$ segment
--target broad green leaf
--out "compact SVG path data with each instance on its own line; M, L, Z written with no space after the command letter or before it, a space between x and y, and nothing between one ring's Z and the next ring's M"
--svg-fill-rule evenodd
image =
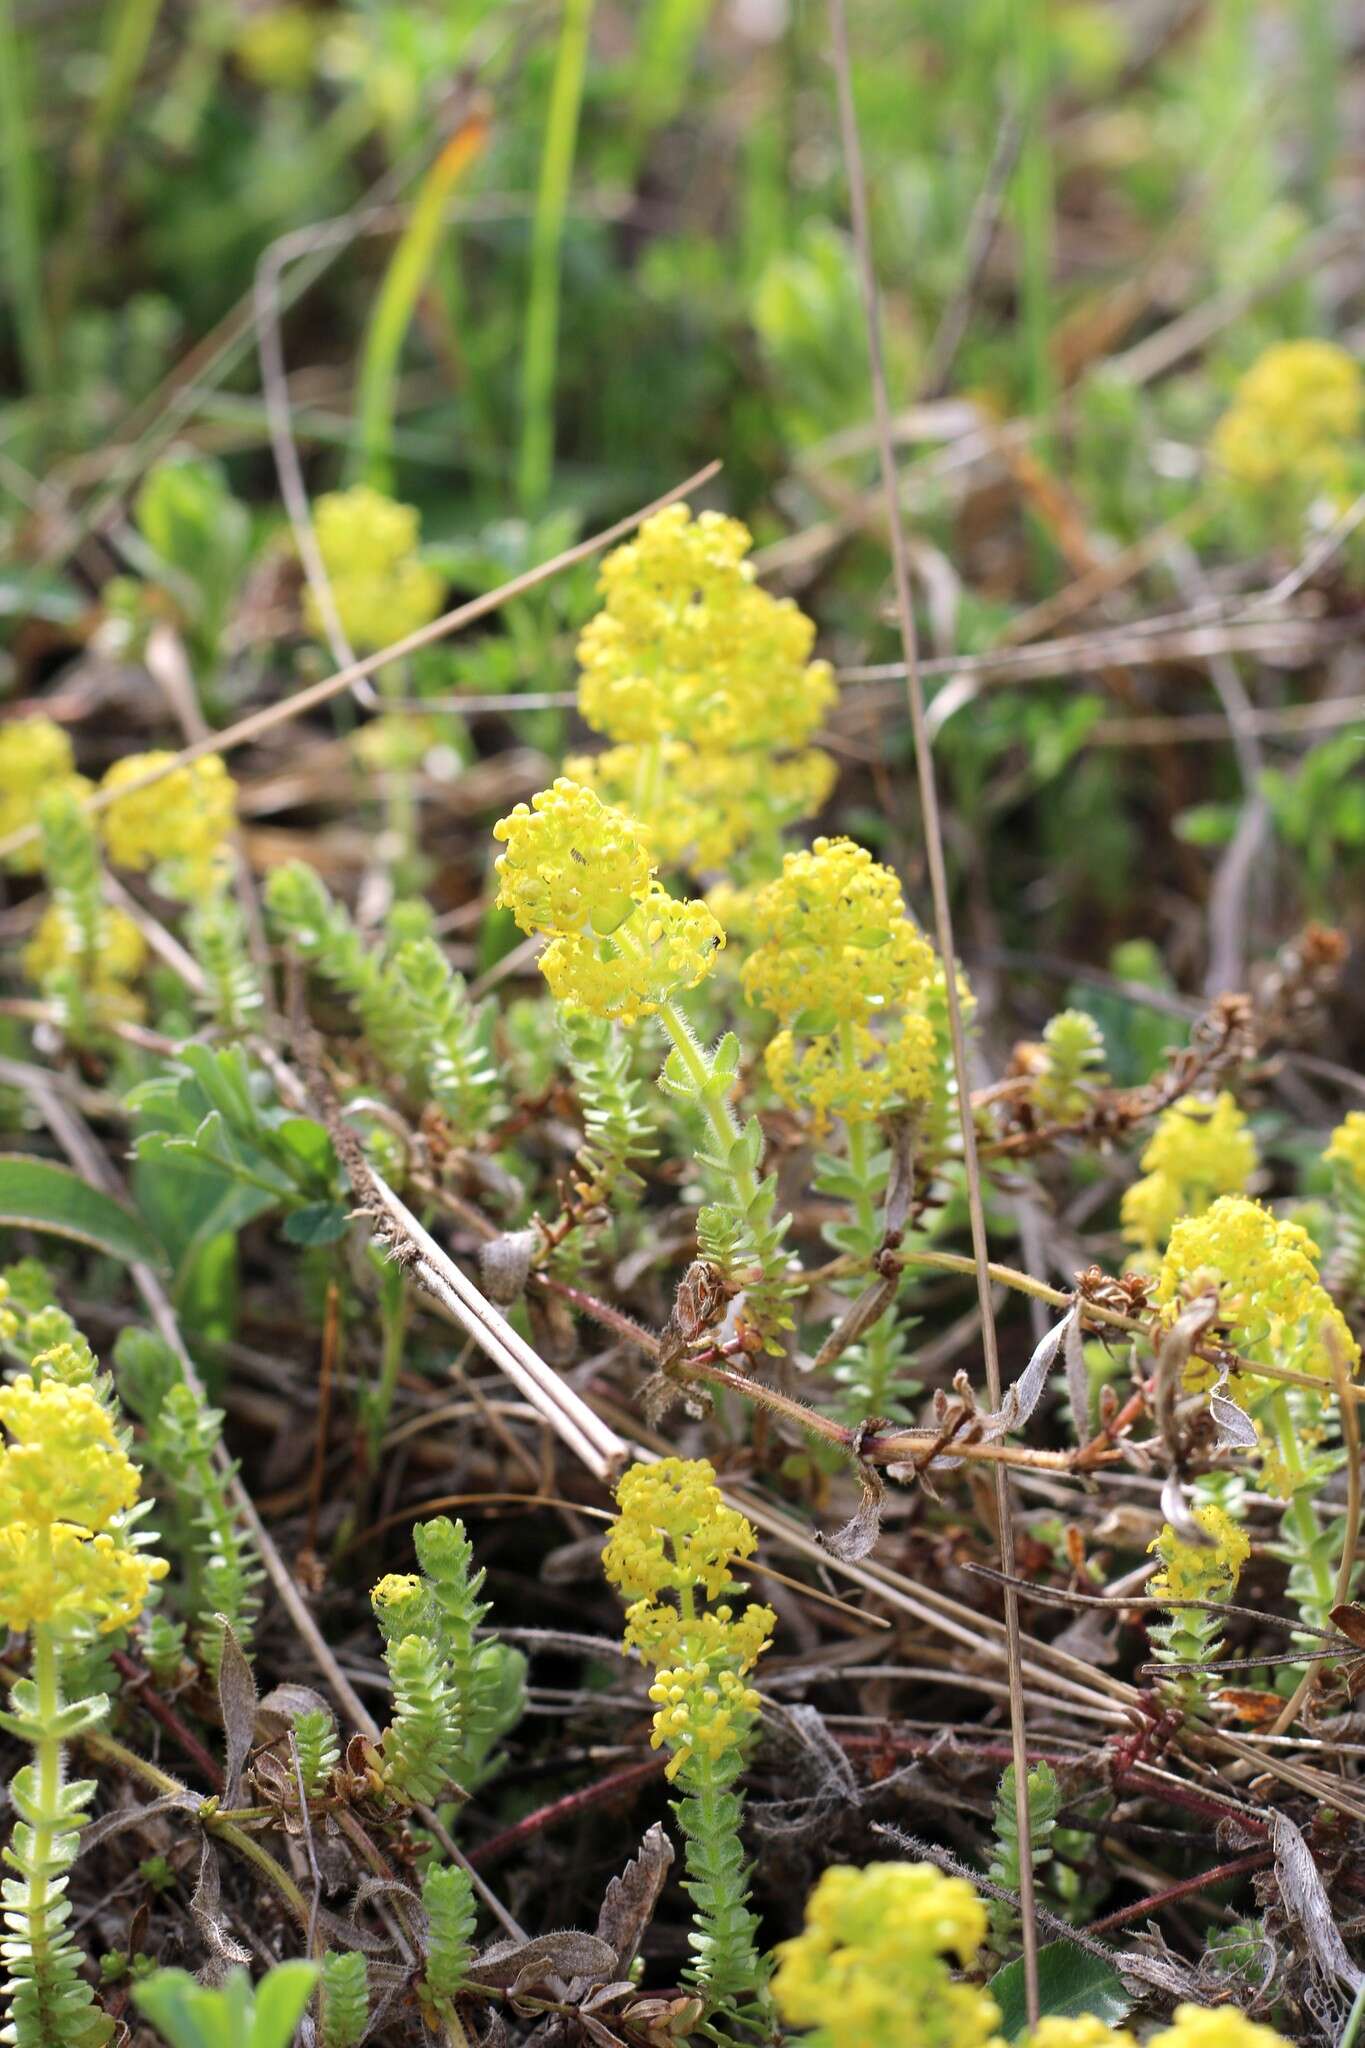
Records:
M305 1205L293 1211L283 1220L282 1233L285 1240L296 1245L323 1245L335 1242L346 1234L350 1211L343 1205L325 1201Z
M138 1260L163 1271L168 1266L164 1250L143 1220L63 1166L20 1154L0 1155L0 1224L47 1232L80 1242L128 1264Z
M288 2048L311 1994L319 1971L313 1963L300 1959L279 1963L257 1984L254 2027L250 2039L250 2048Z
M1115 1967L1065 1940L1045 1945L1038 1953L1040 2016L1069 2018L1090 2014L1111 2025L1120 2024L1133 2004ZM1000 2030L1006 2041L1014 2041L1026 2030L1027 2020L1022 1959L999 1970L987 1986L1002 2012Z

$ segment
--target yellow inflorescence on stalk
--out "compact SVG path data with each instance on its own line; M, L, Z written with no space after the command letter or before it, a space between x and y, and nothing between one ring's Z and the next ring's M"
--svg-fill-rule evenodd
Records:
M777 835L789 824L820 809L833 787L835 771L831 757L807 744L837 697L829 665L810 659L816 629L790 600L773 598L759 587L747 556L753 542L747 528L732 518L675 504L646 520L633 540L606 556L599 580L604 606L579 637L579 708L586 722L616 744L597 756L575 757L568 771L637 817L660 864L711 874L754 843L770 867L775 863Z
M1194 1520L1209 1540L1205 1543L1192 1542L1180 1536L1168 1522L1148 1548L1160 1557L1162 1568L1149 1580L1148 1589L1154 1596L1176 1600L1224 1600L1235 1590L1242 1567L1251 1553L1251 1541L1239 1524L1216 1503L1194 1508Z
M851 840L818 838L810 850L787 854L781 875L760 891L754 911L764 938L742 970L749 999L774 1012L782 1026L766 1050L767 1072L780 1097L794 1106L809 1108L821 1130L833 1113L850 1123L871 1121L895 1103L926 1102L933 1087L937 1045L932 1021L917 1001L931 986L936 964L932 949L908 917L896 875Z
M670 1749L670 1780L698 1757L714 1761L723 1751L737 1749L750 1731L760 1704L756 1693L741 1682L768 1644L776 1618L770 1608L750 1602L739 1615L719 1596L737 1591L730 1566L754 1554L757 1536L746 1516L725 1504L708 1461L667 1458L651 1465L637 1464L629 1469L616 1488L618 1512L602 1557L606 1578L627 1600L625 1643L656 1668L652 1746Z
M704 902L673 899L654 878L651 856L636 821L602 803L595 793L565 777L560 779L496 824L493 835L507 848L496 863L500 905L510 909L522 930L551 938L539 964L554 995L564 1003L628 1023L654 1012L707 977L726 935Z
M1199 1216L1221 1195L1243 1193L1259 1163L1255 1139L1235 1098L1225 1090L1212 1101L1186 1095L1161 1114L1141 1161L1145 1174L1125 1191L1120 1212L1126 1238L1146 1253L1155 1253L1164 1245L1175 1223L1183 1216Z
M1228 1326L1231 1345L1253 1357L1264 1356L1329 1380L1333 1371L1329 1343L1335 1341L1350 1370L1359 1362L1360 1350L1344 1318L1322 1285L1317 1265L1318 1247L1301 1225L1277 1217L1255 1202L1239 1196L1223 1196L1203 1216L1184 1218L1174 1227L1158 1278L1157 1299L1173 1320L1183 1300L1206 1283L1217 1286L1221 1316ZM1206 1362L1192 1356L1185 1381L1192 1388L1209 1384L1215 1370Z
M108 1415L91 1387L47 1379L20 1381L0 1391L0 1418L10 1438L0 1455L0 1619L20 1632L40 1623L93 1626L100 1633L131 1624L143 1607L151 1584L166 1574L165 1562L142 1553L127 1540L122 1522L139 1495L139 1473L120 1445Z
M435 618L440 609L445 585L439 572L419 556L420 521L415 508L396 502L368 485L360 485L320 497L314 509L315 533L341 626L353 648L364 654L400 640ZM304 614L310 630L322 638L325 624L311 589L304 596Z
M75 772L72 742L66 730L44 716L37 716L0 725L0 838L36 825L41 801L61 787L83 798L92 787L86 778ZM35 841L6 856L6 864L20 872L35 872L42 864L41 846Z
M683 738L716 753L732 747L796 747L808 740L837 696L829 665L809 660L815 627L790 600L773 598L758 586L746 557L753 541L743 523L710 511L693 518L687 505L665 507L644 522L633 540L605 557L599 579L605 607L584 629L578 644L580 709L587 723L617 742L638 743Z
M112 863L138 872L162 865L181 876L187 894L211 880L235 825L236 786L220 758L212 755L172 770L141 791L128 788L150 772L164 767L175 757L163 751L127 756L109 767L100 786L103 794L113 797L101 820L106 851Z
M1231 404L1218 423L1211 442L1212 459L1234 482L1264 490L1286 481L1331 487L1344 477L1344 446L1359 436L1365 415L1365 387L1358 364L1346 351L1332 343L1310 339L1274 345L1265 351L1239 381Z

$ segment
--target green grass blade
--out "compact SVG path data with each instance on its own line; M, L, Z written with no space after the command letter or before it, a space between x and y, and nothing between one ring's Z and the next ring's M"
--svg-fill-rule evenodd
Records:
M532 234L530 280L524 332L521 387L522 428L517 491L523 511L535 514L546 500L553 466L555 370L558 340L561 242L575 154L592 11L592 0L566 0L551 92Z
M397 382L402 349L416 305L432 271L440 243L445 204L453 188L483 146L487 131L487 119L481 111L473 113L448 140L421 183L410 218L391 257L365 337L357 388L358 470L363 479L379 490L392 490L392 454Z

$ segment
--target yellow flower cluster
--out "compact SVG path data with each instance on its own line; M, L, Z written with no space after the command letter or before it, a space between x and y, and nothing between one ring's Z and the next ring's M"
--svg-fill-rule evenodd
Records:
M774 599L758 586L746 557L753 541L743 523L710 511L693 518L687 505L669 506L644 522L635 538L605 558L599 580L605 606L579 637L580 709L588 723L615 741L639 743L684 737L715 753L734 746L800 746L818 726L837 695L831 670L824 662L809 663L815 628L791 601Z
M894 1103L918 1103L929 1099L935 1073L936 1037L931 1021L921 1013L905 1012L893 1037L883 1041L865 1026L847 1025L837 1034L820 1034L803 1046L791 1029L779 1030L765 1050L765 1068L777 1094L790 1105L810 1110L814 1130L823 1132L835 1114L848 1123L874 1121Z
M1233 1517L1215 1503L1194 1508L1194 1520L1209 1540L1204 1544L1182 1538L1170 1523L1166 1523L1148 1548L1161 1559L1161 1569L1152 1576L1147 1589L1155 1596L1175 1600L1222 1600L1235 1590L1242 1568L1251 1552L1251 1540Z
M786 855L782 874L760 891L754 909L765 938L745 964L742 981L749 999L774 1012L782 1025L765 1053L768 1074L779 1095L794 1106L811 1108L819 1130L834 1113L851 1123L874 1119L895 1102L925 1102L933 1091L936 1031L919 998L930 988L936 965L932 950L907 915L900 886L894 874L851 840L818 838L810 849Z
M775 1619L772 1608L749 1602L738 1617L728 1603L684 1617L678 1609L666 1603L642 1598L631 1603L626 1610L625 1647L637 1651L643 1660L659 1668L686 1656L715 1665L727 1662L738 1672L749 1671L769 1644Z
M752 1556L758 1544L755 1531L745 1516L725 1504L709 1461L669 1457L652 1464L635 1463L623 1476L614 1492L618 1510L602 1560L606 1577L628 1600L655 1599L662 1593L702 1588L710 1601L732 1588L730 1562Z
M235 823L236 786L219 756L210 756L171 770L145 789L133 790L129 786L175 758L165 751L126 756L107 770L100 789L112 799L101 818L108 858L115 864L138 872L157 866L170 875L178 893L192 893L208 883L223 855Z
M314 508L315 533L340 623L352 647L362 653L377 650L407 636L437 616L445 587L439 572L419 558L419 513L364 484L320 497ZM311 590L304 597L305 618L311 632L323 636L323 621Z
M829 665L810 659L815 627L790 600L776 600L759 587L747 557L753 540L743 523L710 511L693 518L687 505L673 505L647 519L633 540L605 557L599 584L605 605L579 638L579 709L588 724L617 743L599 756L570 762L570 773L637 815L661 864L684 863L694 874L716 869L761 833L773 833L822 807L836 773L830 757L806 745L837 696Z
M1174 1228L1160 1269L1156 1299L1173 1320L1185 1298L1205 1284L1216 1284L1231 1344L1251 1357L1284 1364L1329 1379L1333 1372L1328 1343L1335 1341L1350 1371L1359 1363L1360 1349L1341 1313L1322 1285L1317 1268L1318 1247L1302 1227L1241 1196L1229 1195L1216 1200L1203 1216L1183 1218ZM1185 1378L1191 1389L1206 1385L1213 1376L1213 1366L1192 1357Z
M552 787L535 795L530 806L522 803L494 826L494 838L507 847L494 866L499 878L499 903L510 909L523 932L558 937L579 935L589 930L602 938L611 934L630 916L653 879L650 857L632 820L601 802L593 792L562 776Z
M1180 1216L1201 1216L1218 1196L1243 1193L1259 1163L1255 1140L1233 1095L1223 1090L1212 1102L1192 1096L1183 1097L1161 1114L1141 1161L1145 1174L1124 1192L1120 1216L1126 1238L1145 1252L1154 1253L1162 1247Z
M40 988L48 988L62 975L71 970L79 973L86 991L107 1017L134 1017L142 1011L140 1001L129 992L145 964L147 948L140 929L130 916L115 906L105 906L100 910L98 939L93 958L84 953L78 927L64 904L53 902L47 906L22 954L24 972Z
M166 1563L140 1552L127 1538L123 1518L138 1496L139 1474L119 1443L108 1415L91 1386L27 1379L0 1390L0 1419L11 1439L0 1453L0 1619L17 1632L41 1622L104 1632L129 1624L140 1612L152 1583L166 1574Z
M1365 1112L1352 1110L1333 1132L1324 1156L1327 1161L1340 1168L1346 1177L1365 1191Z
M825 1870L807 1901L804 1932L778 1946L772 1993L782 2018L791 2026L814 2029L810 2048L986 2048L999 2043L1000 2012L987 1990L952 1980L950 1962L971 1966L986 1936L986 1910L970 1884L928 1865L889 1861L860 1869L837 1865Z
M498 904L510 909L522 930L551 938L539 964L553 993L561 1002L628 1023L653 1012L709 975L726 935L704 902L675 900L655 879L648 850L635 821L603 804L593 792L567 778L561 778L494 826L494 836L507 847L495 864L499 880Z
M859 1869L841 1865L826 1869L807 1900L803 1933L779 1945L771 1994L787 2025L810 2030L806 2048L1002 2048L999 2010L988 1991L952 1980L951 1965L972 1968L986 1935L986 1913L971 1884L927 1864L886 1862ZM1177 2007L1172 2024L1151 2036L1146 2048L1289 2048L1283 2037L1229 2006L1207 2009L1186 2004ZM1043 2018L1022 2040L1022 2048L1137 2048L1134 2035L1091 2014Z
M1351 356L1335 344L1311 339L1275 345L1266 350L1239 381L1231 404L1212 434L1211 455L1220 468L1236 482L1262 491L1286 482L1329 488L1341 481L1345 465L1344 445L1359 437L1365 412L1365 391L1359 366Z
M738 1617L729 1604L699 1607L699 1598L715 1604L722 1594L739 1590L731 1578L730 1565L754 1554L758 1537L746 1517L725 1504L708 1461L665 1458L652 1465L636 1464L624 1474L616 1489L618 1512L603 1554L604 1575L628 1601L625 1642L656 1669L652 1744L672 1751L667 1774L671 1780L696 1758L712 1763L741 1746L759 1710L759 1695L741 1681L768 1646L776 1618L771 1608L750 1602Z
M66 730L42 715L0 725L0 838L36 825L41 801L61 787L82 798L90 792L90 782L75 772L72 742ZM36 840L6 857L6 864L18 872L35 872L41 864L41 849Z
M681 866L696 874L721 869L755 836L756 819L766 812L775 830L820 811L833 789L836 772L831 756L810 748L784 759L759 749L712 752L680 740L659 741L657 762L645 761L646 748L629 745L613 747L595 756L574 756L565 763L568 774L596 791L604 801L628 810L645 807L650 776L657 776L655 799L647 804L645 823L652 853L662 867Z

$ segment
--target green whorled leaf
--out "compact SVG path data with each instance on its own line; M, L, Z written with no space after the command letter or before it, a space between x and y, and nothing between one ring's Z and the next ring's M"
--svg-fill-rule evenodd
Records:
M284 1219L281 1232L285 1240L295 1245L306 1246L326 1245L337 1241L346 1234L350 1212L344 1205L325 1201L307 1204L291 1212Z
M1134 2003L1113 1965L1065 1940L1044 1945L1038 1953L1040 2016L1069 2018L1089 2014L1114 2027L1126 2017ZM1028 2028L1022 1958L1003 1967L986 1986L1001 2010L1000 2032L1007 2041L1015 2041Z
M141 1218L64 1166L20 1154L0 1154L0 1224L46 1232L80 1242L126 1263L141 1262L163 1272L169 1266L163 1247Z

